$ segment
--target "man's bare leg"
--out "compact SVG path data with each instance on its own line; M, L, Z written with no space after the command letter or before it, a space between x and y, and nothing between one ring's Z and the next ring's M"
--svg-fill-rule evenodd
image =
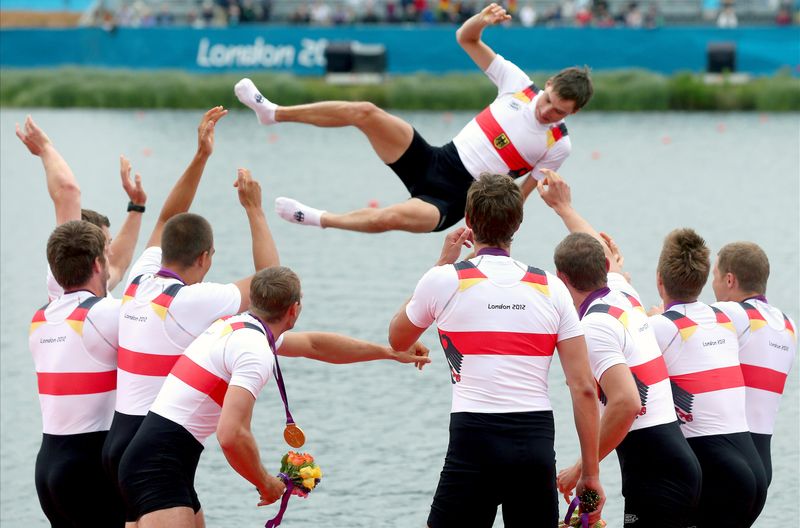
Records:
M324 212L321 217L321 226L367 233L376 233L397 230L419 233L431 232L440 222L440 212L435 206L416 198L412 198L408 201L383 208L369 208L361 209L342 214Z
M137 524L138 528L195 528L195 514L192 508L183 507L175 507L157 511L146 514L140 518Z
M412 198L403 203L393 205L383 208L365 208L342 214L333 213L312 208L293 199L280 197L276 199L276 211L283 219L296 224L335 228L368 233L376 233L395 230L423 233L432 231L438 224L440 220L440 214L438 208L417 198Z
M260 94L250 79L241 79L234 89L237 96L241 102L254 110L262 124L271 124L277 122L296 122L322 127L336 127L355 126L366 135L376 153L384 163L388 164L396 162L408 148L413 138L413 129L410 124L368 102L355 102L331 101L292 106L279 106L271 102Z

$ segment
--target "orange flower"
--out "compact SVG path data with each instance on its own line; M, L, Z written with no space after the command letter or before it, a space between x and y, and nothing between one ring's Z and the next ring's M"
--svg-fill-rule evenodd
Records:
M292 451L289 451L287 460L291 465L298 466L302 465L305 461L305 458L301 455Z
M312 463L315 461L314 460L313 456L307 453L303 453L302 457L306 463Z

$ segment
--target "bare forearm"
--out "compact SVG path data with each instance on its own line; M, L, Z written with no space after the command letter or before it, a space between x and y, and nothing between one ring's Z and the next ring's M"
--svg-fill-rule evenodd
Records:
M223 452L229 464L234 470L260 490L266 486L268 473L261 462L257 445L251 431L242 431L237 434L235 439L222 446Z
M113 289L122 279L126 270L131 263L137 242L142 220L142 213L131 211L128 214L123 224L117 234L113 239L110 246L111 254L109 265L111 274L109 281L109 289Z
M460 28L456 32L457 41L461 44L475 43L480 41L483 29L488 25L486 22L482 12L479 12L464 22Z
M599 459L602 460L622 442L626 436L635 418L635 413L631 413L628 406L622 403L616 404L610 401L600 421L599 446Z
M48 144L42 150L40 156L45 172L48 192L55 206L57 221L58 225L71 220L79 220L81 216L81 192L76 179L70 167L61 155L52 145Z
M168 195L161 210L159 217L159 222L165 222L175 215L188 211L195 196L201 178L209 156L198 152L195 155L186 169Z
M388 359L392 359L396 353L388 347L383 346L339 334L323 332L305 332L303 336L308 346L303 347L303 356L307 358L334 364L343 364Z
M264 214L262 208L249 208L247 212L248 219L250 226L252 241L252 249L255 272L268 267L276 266L280 264L278 251Z
M583 474L595 476L599 475L598 436L599 415L596 396L592 387L584 385L579 385L582 389L575 387L570 389L572 400L574 419L581 449L581 458Z

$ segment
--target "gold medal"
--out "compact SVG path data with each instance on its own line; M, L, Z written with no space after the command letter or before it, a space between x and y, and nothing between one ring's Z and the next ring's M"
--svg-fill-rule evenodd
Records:
M284 431L284 439L288 445L294 448L299 448L303 446L305 442L305 436L303 432L297 425L293 423L288 423Z

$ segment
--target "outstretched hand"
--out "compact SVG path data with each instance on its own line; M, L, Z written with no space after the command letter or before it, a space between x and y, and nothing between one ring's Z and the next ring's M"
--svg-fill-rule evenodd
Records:
M212 154L214 146L214 132L216 123L229 112L221 106L217 106L207 111L204 115L198 128L198 153L208 157Z
M537 190L543 201L557 213L562 210L571 207L571 191L569 186L565 180L556 172L546 168L539 170L545 177L537 182Z
M459 259L462 247L472 248L474 243L472 230L465 227L461 227L448 234L445 238L440 257L436 265L454 264Z
M401 363L414 363L418 370L422 370L425 365L431 362L429 355L430 351L425 345L418 341L417 340L407 351L397 351L396 360Z
M142 185L142 178L137 172L133 181L130 177L131 171L131 165L129 160L124 155L120 155L120 173L122 185L123 188L132 203L136 205L146 205L147 197Z
M571 502L572 495L576 487L581 474L581 463L579 462L560 471L557 476L557 484L558 490L563 496L567 503Z
M237 172L237 179L233 185L237 188L239 200L241 204L245 209L258 208L262 208L261 189L259 182L253 179L249 170L244 168L239 168Z
M494 25L510 21L512 17L507 13L506 9L496 3L491 3L481 11L481 19L486 26Z
M35 124L31 116L28 115L24 124L24 131L20 128L19 124L16 124L16 135L25 145L31 153L36 156L40 156L45 148L52 143L48 136Z

